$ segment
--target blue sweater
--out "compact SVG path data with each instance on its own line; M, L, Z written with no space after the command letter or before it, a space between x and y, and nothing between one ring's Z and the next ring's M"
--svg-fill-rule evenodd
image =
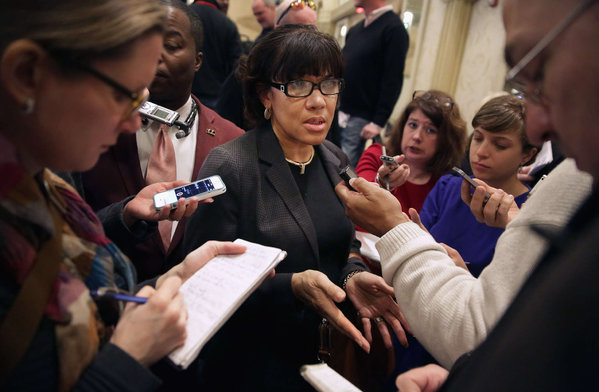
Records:
M483 223L479 223L471 212L469 206L464 203L461 198L461 189L462 179L451 174L442 176L428 195L420 212L421 221L438 243L442 242L457 250L467 264L470 271L475 277L479 276L482 270L491 262L498 237L503 233L503 229L489 227ZM527 200L528 191L514 199L519 207Z

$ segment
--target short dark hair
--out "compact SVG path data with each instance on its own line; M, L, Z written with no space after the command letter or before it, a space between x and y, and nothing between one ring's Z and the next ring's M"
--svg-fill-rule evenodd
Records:
M190 32L194 40L195 45L196 53L203 50L204 38L204 32L202 23L200 17L185 3L180 0L161 0L161 3L166 6L174 8L183 11L188 18L190 23Z
M319 32L314 26L306 25L285 25L274 30L257 42L250 52L248 56L241 59L238 70L238 77L243 83L246 119L251 126L255 126L265 121L263 117L264 107L260 99L260 95L269 88L272 81L283 83L308 75L321 76L325 75L335 78L342 78L344 65L340 47L334 38L327 34Z
M461 117L458 105L454 101L452 97L442 91L430 90L424 94L413 99L404 110L398 122L393 129L390 136L385 145L389 155L401 155L401 143L405 126L411 113L416 109L420 109L424 115L428 117L439 131L438 136L436 153L429 162L427 169L435 175L441 175L449 172L453 166L459 166L465 153L466 143L466 123Z
M473 118L472 123L473 128L479 127L490 133L509 131L513 131L519 136L522 146L523 153L537 147L529 142L526 132L526 106L524 100L515 96L505 93L505 94L492 98L482 105ZM525 164L528 164L535 160L533 156L530 161Z

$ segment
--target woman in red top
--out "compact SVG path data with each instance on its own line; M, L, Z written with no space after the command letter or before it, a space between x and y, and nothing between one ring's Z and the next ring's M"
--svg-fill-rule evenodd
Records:
M369 181L376 182L383 187L389 189L399 200L405 213L411 208L420 211L426 197L440 176L449 172L453 166L459 165L464 155L466 136L466 125L460 114L459 109L450 96L440 91L414 91L413 99L408 105L384 145L373 143L362 155L356 168L357 174ZM382 165L381 155L390 155L398 166Z

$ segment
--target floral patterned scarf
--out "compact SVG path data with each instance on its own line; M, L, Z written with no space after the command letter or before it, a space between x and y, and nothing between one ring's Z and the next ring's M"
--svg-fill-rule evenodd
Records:
M55 322L55 329L60 372L59 381L59 390L70 390L83 370L90 364L101 344L109 338L110 329L105 327L88 292L103 286L114 287L118 285L129 290L133 288L135 276L129 261L104 234L101 224L89 206L82 200L74 189L47 169L34 178L26 173L18 161L14 146L0 135L0 172L4 174L0 185L0 273L9 275L20 286L31 270L42 244L54 235L55 227L47 203L52 202L61 213L62 220L63 257L48 301L44 310L44 316Z

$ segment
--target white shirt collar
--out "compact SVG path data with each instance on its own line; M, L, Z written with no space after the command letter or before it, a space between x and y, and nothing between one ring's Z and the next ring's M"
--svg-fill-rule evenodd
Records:
M389 11L392 11L393 9L392 5L387 5L373 11L369 14L365 15L364 26L365 27L366 27L371 24L383 14Z

